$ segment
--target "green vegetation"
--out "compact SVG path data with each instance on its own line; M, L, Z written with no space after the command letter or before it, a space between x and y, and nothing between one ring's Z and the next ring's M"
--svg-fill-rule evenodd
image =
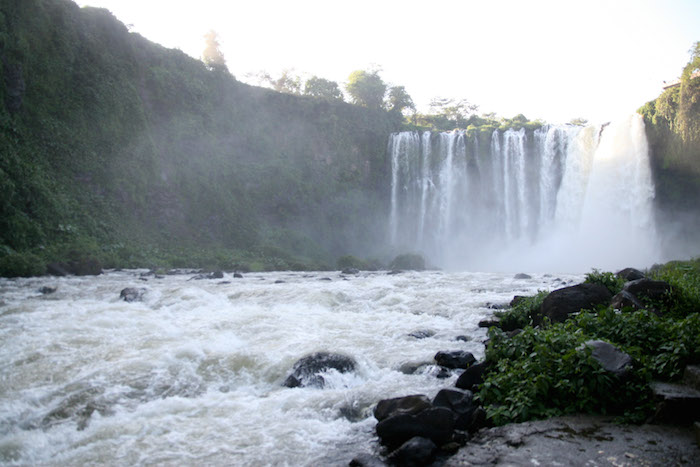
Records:
M535 317L538 312L543 301L550 292L544 291L539 291L537 295L520 297L516 300L512 307L505 311L496 312L493 314L499 318L499 324L500 328L506 331L525 328L527 326L533 326Z
M656 199L662 211L672 208L697 212L697 200L700 196L700 77L696 75L700 68L700 41L691 50L691 59L684 68L678 85L669 87L655 100L647 103L638 110L645 120L657 193Z
M376 255L384 235L384 194L382 181L386 179L386 137L401 126L401 118L392 112L350 105L338 99L284 94L239 83L225 69L213 34L204 55L206 64L133 35L105 9L79 8L69 0L25 0L0 3L0 261L3 275L25 275L40 270L40 262L68 261L73 252L92 256L106 267L200 267L266 269L328 268L338 256L346 254Z
M346 89L353 103L370 108L378 109L383 108L385 95L387 90L387 85L379 75L378 70L372 70L368 71L360 70L356 70L349 75Z
M674 262L653 268L652 278L667 280L672 286L673 301L658 315L646 310L614 310L609 307L584 311L573 316L563 323L550 324L547 320L536 329L529 324L518 334L509 338L503 330L494 327L489 330L489 341L485 359L493 365L477 394L495 425L573 413L597 413L622 415L628 421L642 422L650 416L654 407L648 383L653 379L674 381L680 377L686 364L700 362L700 260ZM599 364L591 358L591 351L582 343L597 339L606 341L632 356L634 363L631 372L623 379L603 371ZM518 303L519 312L508 311L521 325L529 311L547 295L541 292L536 296ZM594 271L586 277L588 282L596 282L617 289L619 284L611 274Z
M426 265L425 260L421 255L417 254L403 254L396 256L390 264L389 268L393 270L413 270L420 271L425 269Z
M605 286L614 295L621 291L625 283L624 279L611 272L602 272L594 268L590 273L587 274L584 283L596 283Z

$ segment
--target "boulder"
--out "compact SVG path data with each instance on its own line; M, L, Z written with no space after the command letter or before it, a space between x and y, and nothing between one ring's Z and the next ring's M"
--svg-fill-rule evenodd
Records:
M435 332L431 330L417 330L408 334L409 337L413 337L417 339L423 339L431 337L435 334Z
M147 290L144 288L138 288L131 287L125 288L120 292L120 298L127 302L142 301L143 297Z
M54 293L57 291L57 287L56 286L50 287L52 286L43 286L38 290L40 294L46 295Z
M524 273L519 273L514 276L514 279L519 280L530 279L533 277L529 275Z
M489 366L486 360L472 365L463 372L456 381L456 387L473 391L475 386L483 383L483 376Z
M658 423L664 423L682 425L689 425L696 421L700 418L700 391L685 385L662 382L652 382L651 385L652 392L657 402L656 412L653 417L653 422Z
M627 282L623 287L623 291L630 293L640 300L648 300L656 302L667 302L669 298L671 290L670 284L664 281L659 281L643 278Z
M616 275L626 281L632 281L644 278L645 276L643 272L639 270L634 268L628 267L617 272Z
M359 274L360 271L358 269L354 268L346 268L341 271L341 274L348 275L355 275Z
M189 279L192 280L197 280L216 279L220 279L224 277L224 273L221 271L214 271L214 272L207 274L199 274Z
M349 462L349 467L385 467L388 465L380 459L370 454L363 453L356 456Z
M233 278L243 278L243 275L241 273L237 272L236 271L233 275Z
M578 312L583 309L592 309L599 305L607 305L611 302L612 294L608 288L600 284L594 283L584 283L559 289L552 292L544 299L540 309L540 316L535 316L536 324L539 324L542 317L547 317L553 322L562 322L566 320L570 314Z
M499 318L494 316L490 318L479 321L478 326L479 327L483 328L498 327L500 326L500 320Z
M611 344L600 340L589 340L582 345L591 348L593 358L600 363L604 370L621 378L625 377L631 369L633 361L629 355L621 351Z
M67 268L67 264L56 262L50 263L46 265L47 270L47 274L54 276L64 276L71 275Z
M421 467L430 464L434 459L437 448L436 444L431 440L427 438L417 436L408 440L388 456L388 460L394 464L407 467Z
M432 401L432 405L436 407L443 407L449 409L454 413L455 421L455 428L459 430L468 430L472 422L472 417L474 412L477 407L473 401L473 393L468 390L464 391L456 389L441 389Z
M314 387L323 388L325 385L325 380L322 373L333 370L343 373L354 371L356 365L354 360L350 357L344 355L325 352L318 352L302 358L294 364L292 371L283 384L285 387Z
M98 275L102 273L101 263L97 259L91 258L82 258L82 259L65 262L56 262L47 264L47 272L49 275L60 276L75 275L79 276Z
M432 407L429 399L424 395L409 395L409 396L380 400L374 410L374 415L377 420L381 421L390 417L403 414L408 415L413 415Z
M443 407L433 407L422 411L415 415L402 414L387 418L377 424L376 431L382 443L391 448L396 448L415 436L428 438L438 445L442 445L450 440L454 427L454 419L453 412Z
M436 354L434 358L438 365L451 369L465 369L475 362L476 360L472 353L465 351L441 351Z
M511 301L510 300L509 307L512 308L514 307L523 300L528 298L529 297L516 295L516 297L515 295Z
M610 305L613 309L620 310L624 308L631 308L637 310L646 308L644 304L639 301L634 295L624 290L612 297Z

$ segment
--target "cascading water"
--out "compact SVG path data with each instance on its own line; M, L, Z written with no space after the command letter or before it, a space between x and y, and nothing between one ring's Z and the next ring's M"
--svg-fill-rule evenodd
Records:
M491 135L470 131L456 131L440 134L405 132L392 135L389 146L392 161L391 240L397 250L419 251L437 266L481 270L501 270L586 271L592 268L615 268L630 265L647 266L658 259L652 207L654 193L643 121L638 115L625 120L607 125L582 127L570 125L545 126L533 131L520 130L494 131Z

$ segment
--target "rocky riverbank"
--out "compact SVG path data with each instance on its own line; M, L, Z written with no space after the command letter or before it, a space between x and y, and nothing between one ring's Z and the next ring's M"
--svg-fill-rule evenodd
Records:
M379 401L374 411L378 439L384 447L383 459L358 455L349 465L364 466L388 464L405 465L551 465L556 462L571 465L679 465L698 461L700 440L694 440L692 424L697 432L700 418L700 368L691 364L700 360L700 342L698 336L685 339L677 326L693 328L698 325L697 262L690 269L666 264L650 276L630 267L615 274L592 272L586 282L534 297L515 297L508 311L497 311L494 318L481 323L490 329L485 360L476 364L472 355L439 352L434 360L446 369L465 368L455 387L442 389L433 400L418 394ZM613 418L593 415L578 415L493 427L500 424L574 413L609 413L641 421L644 416L650 425L618 425ZM620 325L598 322L597 333L595 320L620 321ZM670 367L683 368L685 376L680 385L678 370ZM677 270L690 272L679 279ZM538 353L551 353L544 361ZM520 360L531 367L518 366ZM659 278L671 277L672 283Z

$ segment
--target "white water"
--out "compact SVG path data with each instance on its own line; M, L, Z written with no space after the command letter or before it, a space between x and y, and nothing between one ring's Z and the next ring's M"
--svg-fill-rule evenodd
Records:
M389 146L392 159L391 240L397 252L409 250L423 253L433 264L451 269L518 271L522 270L586 272L592 268L613 269L627 266L644 267L661 260L652 210L654 193L643 121L639 115L605 126L547 126L528 133L524 130L494 131L489 150L480 152L477 137L464 131L437 134L406 132L393 135Z
M0 463L12 465L154 465L346 465L355 454L377 450L371 406L383 398L419 393L433 397L440 388L453 385L457 375L442 381L433 376L435 367L428 366L411 376L398 370L405 364L429 362L439 350L468 350L481 358L485 333L476 323L492 313L484 304L508 302L514 294L531 294L540 289L553 289L580 276L535 276L530 281L514 280L511 274L430 272L393 275L375 273L344 279L337 273L252 273L241 279L193 281L188 274L140 281L138 271L123 271L87 278L0 279ZM329 375L330 388L286 388L281 386L297 358L322 350L347 354L357 360L357 371L347 375ZM123 287L146 287L144 302L125 303L118 298ZM408 334L420 330L433 331L433 337L418 340ZM57 292L44 296L37 291L41 286L58 286ZM470 337L468 343L455 340L458 334ZM85 409L97 409L88 417Z

